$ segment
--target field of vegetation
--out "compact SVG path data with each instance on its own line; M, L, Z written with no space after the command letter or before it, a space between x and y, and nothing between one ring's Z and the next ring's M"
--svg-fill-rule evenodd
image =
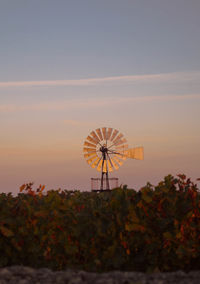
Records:
M118 188L111 191L98 193L61 190L51 190L43 194L45 187L41 185L34 191L32 183L21 186L20 191L17 197L4 193L0 193L0 266L21 265L36 267L48 267L55 270L70 268L80 269L88 271L104 271L115 270L138 271L151 271L200 270L200 193L196 184L182 174L175 177L168 175L157 186L153 186L149 183L138 191L124 187Z

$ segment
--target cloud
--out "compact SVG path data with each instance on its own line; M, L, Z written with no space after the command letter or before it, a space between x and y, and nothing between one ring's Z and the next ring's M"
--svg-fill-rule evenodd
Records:
M0 112L5 113L13 112L32 111L53 111L72 110L89 109L93 108L93 109L101 107L109 107L126 104L137 103L143 103L160 101L161 102L174 101L193 100L200 99L200 94L188 94L184 95L172 95L148 96L122 97L118 98L114 97L107 97L105 101L99 98L93 98L89 100L77 99L67 100L59 102L52 102L42 103L27 105L15 105L11 104L5 105L0 105ZM74 121L69 120L64 123L76 124L76 122Z
M109 83L114 84L121 83L119 84L130 83L137 83L144 82L142 83L148 82L148 83L152 82L179 81L185 81L200 80L200 72L174 72L172 73L149 74L141 75L114 76L95 78L78 79L68 80L60 80L26 81L16 81L0 82L0 88L17 87L34 87L34 86L38 87L47 86L51 87L55 86L92 86L96 85L109 84Z

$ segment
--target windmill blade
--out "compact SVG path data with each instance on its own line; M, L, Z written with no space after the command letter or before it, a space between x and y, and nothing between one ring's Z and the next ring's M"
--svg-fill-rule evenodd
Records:
M92 153L90 152L95 153L96 153L96 150L92 148L90 148L84 147L83 150L85 152Z
M89 164L91 164L95 161L93 160L97 160L95 159L99 157L96 155L95 156L87 160L88 165Z
M95 148L96 150L96 145L93 144L86 141L84 142L84 146L88 146L92 148Z
M116 154L115 155L115 156L121 158L119 159L126 160L127 158L127 156L123 153L125 152L121 153L120 152Z
M119 131L115 129L113 132L113 133L110 140L113 141L114 137L115 138Z
M100 160L99 156L98 158L91 166L92 168L96 168L96 167L98 164Z
M143 147L138 147L134 148L131 148L125 151L125 156L126 154L127 158L137 159L139 160L143 160L144 158L144 154Z
M108 152L109 150L108 154L111 155L115 155L119 157L124 160L127 158L125 152L125 150L119 150L117 151L109 149Z
M107 133L107 140L109 140L110 139L113 128L108 128Z
M103 161L102 158L101 159L96 169L98 170L96 171L101 171Z
M101 141L100 140L96 133L93 131L89 134L93 137L93 139L97 141L97 143Z
M120 166L124 163L115 155L113 158Z
M110 160L112 164L112 165L117 171L119 168L119 167L117 163L111 158L110 159Z
M86 139L96 145L98 144L98 141L93 138L89 136L86 138Z
M116 144L123 136L123 134L121 133L113 140L113 144L116 145Z
M126 160L127 159L126 152L128 149L128 144L127 144L120 146L116 147L116 152L118 153L115 155L123 160Z
M117 146L127 142L127 140L125 138L120 140L118 142L118 139L116 143L114 143L116 147Z
M103 127L102 130L104 140L106 140L106 127Z
M126 145L118 146L117 145L116 150L120 150L118 151L123 150L127 150L128 146L128 144L124 144Z
M84 156L86 159L95 155L96 155L96 152L92 153L84 154Z
M113 170L113 168L111 164L110 160L107 160L108 170L110 172L114 171Z
M96 129L96 131L100 139L100 141L104 139L103 138L100 128Z

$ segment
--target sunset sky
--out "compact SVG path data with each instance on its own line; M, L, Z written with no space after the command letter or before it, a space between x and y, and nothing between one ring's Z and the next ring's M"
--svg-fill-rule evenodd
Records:
M116 128L125 135L130 147L144 145L145 161L127 160L119 170L112 173L111 177L119 177L119 184L126 184L132 188L138 189L148 181L155 184L166 175L184 173L194 180L200 177L200 38L200 0L194 0L78 0L0 0L0 192L10 192L17 193L21 184L34 181L35 185L45 184L49 190L53 188L90 190L90 177L99 177L99 173L90 167L84 159L82 151L84 140L91 131L103 126Z

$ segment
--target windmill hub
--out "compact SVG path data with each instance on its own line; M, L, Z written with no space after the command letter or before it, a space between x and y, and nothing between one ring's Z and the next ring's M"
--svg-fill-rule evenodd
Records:
M104 146L100 147L100 151L103 153L107 153L108 152L108 148L107 147L103 145Z

